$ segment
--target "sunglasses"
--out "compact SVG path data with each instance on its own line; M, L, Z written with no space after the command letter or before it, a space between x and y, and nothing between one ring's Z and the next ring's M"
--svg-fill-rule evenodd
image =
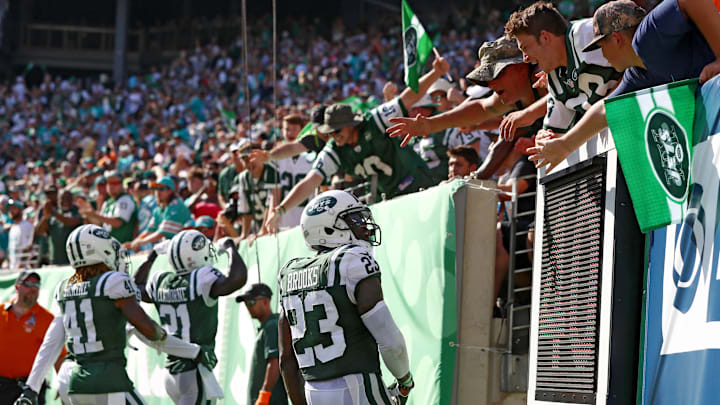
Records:
M167 187L166 187L153 187L153 190L156 191L166 191L171 189Z
M248 306L252 307L253 306L259 301L263 299L265 299L265 297L256 297L258 298L244 300Z
M105 184L112 185L119 185L122 183L119 181L110 180Z
M446 96L441 94L436 94L438 95L432 95L431 98L432 101L441 101L446 99Z
M21 284L25 287L32 288L30 287L38 288L41 286L40 282L24 281Z

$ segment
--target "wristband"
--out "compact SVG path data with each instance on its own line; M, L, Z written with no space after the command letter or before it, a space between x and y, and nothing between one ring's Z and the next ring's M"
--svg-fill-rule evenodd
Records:
M280 215L284 215L286 211L285 210L282 206L277 206L275 209L275 211L279 213Z
M271 392L261 390L255 403L255 405L268 405L271 397Z
M409 378L404 382L402 382L398 380L398 385L399 385L405 388L410 388L414 387L414 381L412 376L409 372L408 374Z

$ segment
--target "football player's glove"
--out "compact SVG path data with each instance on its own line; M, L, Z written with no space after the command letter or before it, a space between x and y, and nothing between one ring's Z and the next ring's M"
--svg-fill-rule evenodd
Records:
M14 405L38 405L38 394L28 386L24 384L22 394L15 400Z
M203 345L200 346L200 351L198 355L198 361L202 364L206 366L209 370L213 370L216 365L218 361L213 348L214 347Z

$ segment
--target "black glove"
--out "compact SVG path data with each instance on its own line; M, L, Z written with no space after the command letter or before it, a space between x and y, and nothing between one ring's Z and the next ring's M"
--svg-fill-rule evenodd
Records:
M14 405L38 405L38 394L27 385L22 385L23 391L21 395L15 400Z

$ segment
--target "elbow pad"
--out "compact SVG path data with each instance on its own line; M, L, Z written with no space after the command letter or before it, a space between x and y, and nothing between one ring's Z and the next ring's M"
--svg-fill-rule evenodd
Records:
M55 363L63 349L65 337L65 331L62 316L56 316L50 324L43 339L42 344L35 358L31 372L26 382L29 387L36 392L40 392L41 386L50 369Z
M384 301L379 301L371 310L361 315L361 319L376 341L381 355L386 366L396 379L402 378L408 374L409 370L409 363L407 351L403 335L396 325Z

